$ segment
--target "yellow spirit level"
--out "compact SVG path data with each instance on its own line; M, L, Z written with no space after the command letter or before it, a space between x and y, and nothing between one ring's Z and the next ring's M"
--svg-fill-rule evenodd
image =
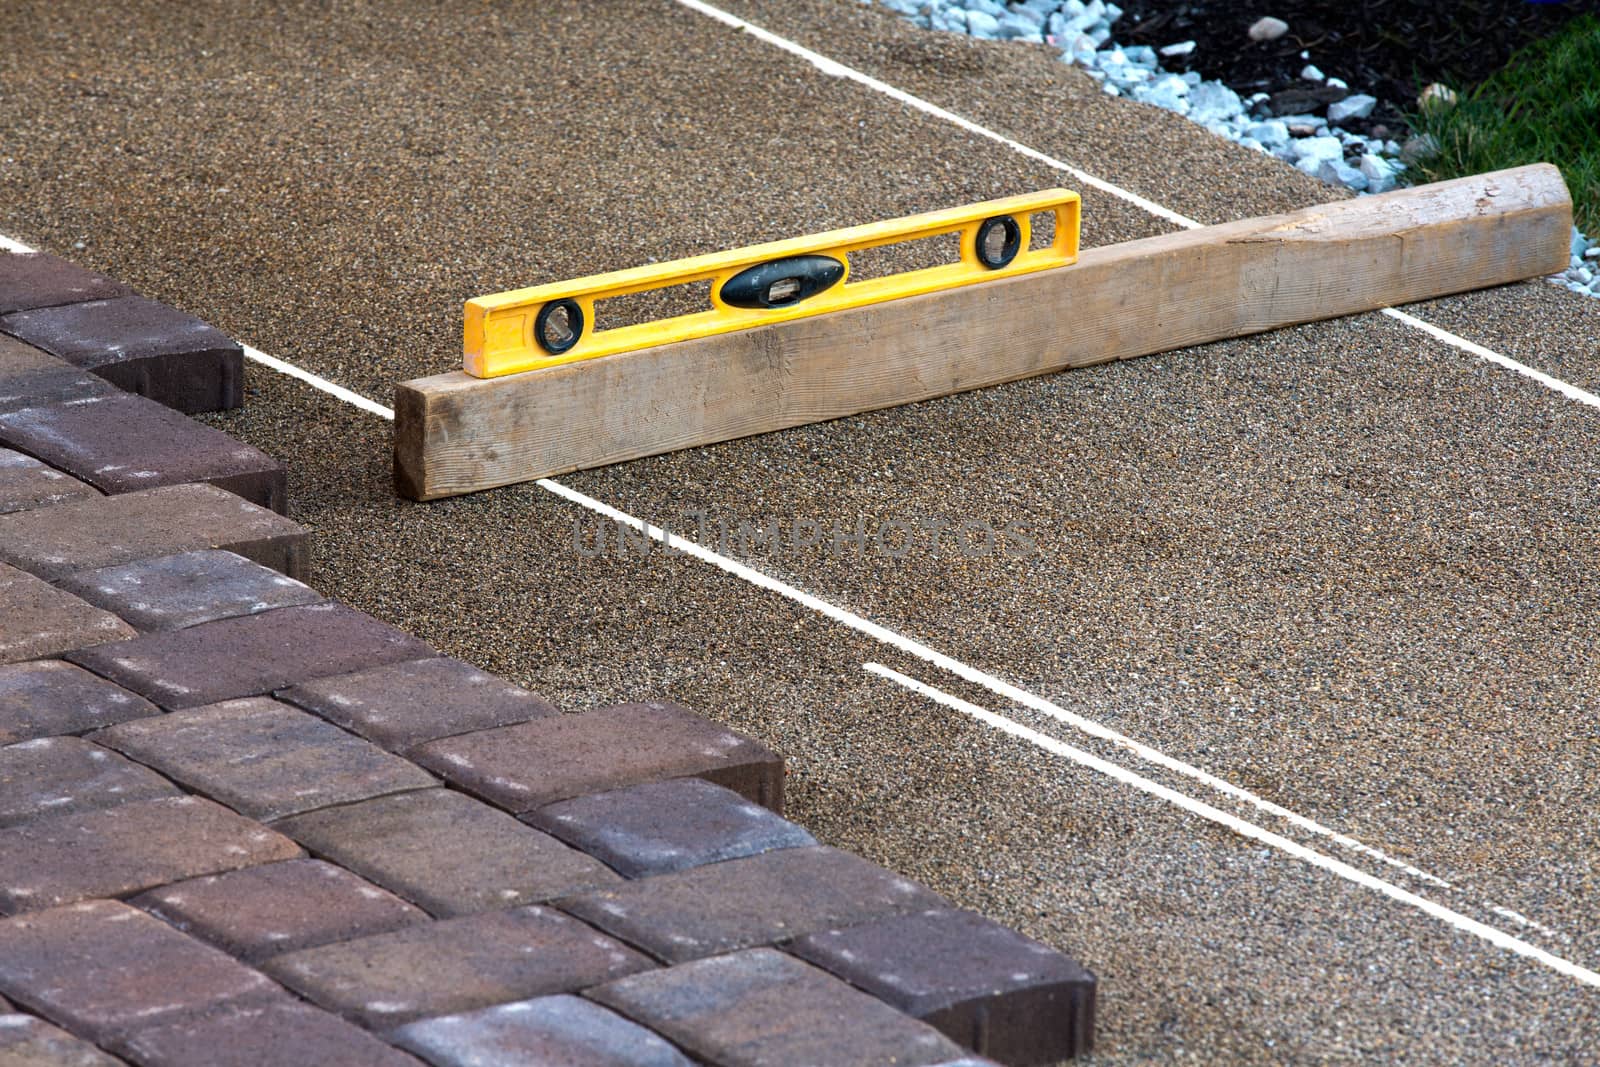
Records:
M802 237L474 298L465 303L464 370L481 379L855 307L1074 263L1078 253L1080 202L1077 193L1055 189ZM605 330L593 329L596 301L639 292L710 279L711 310ZM961 261L850 283L849 252L960 231ZM1054 215L1054 240L1047 248L1031 249L1030 215L1043 212Z

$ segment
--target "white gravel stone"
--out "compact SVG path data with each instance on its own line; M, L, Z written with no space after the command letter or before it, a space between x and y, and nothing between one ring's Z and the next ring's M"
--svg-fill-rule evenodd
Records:
M1264 42L1278 39L1288 32L1288 24L1281 20L1270 16L1257 19L1247 30L1250 40L1258 42Z
M1320 82L1326 80L1322 71L1314 65L1308 64L1300 71L1300 76L1303 80Z
M1321 180L1334 184L1339 184L1358 192L1366 189L1368 184L1367 178L1360 170L1345 163L1341 160L1323 160L1315 173Z
M1312 137L1298 140L1291 145L1297 159L1342 160L1344 155L1344 147L1337 137Z
M999 22L994 16L981 11L968 10L966 18L968 31L975 36L991 38L997 36L1000 27Z
M1191 89L1189 96L1190 117L1201 123L1222 119L1243 112L1243 103L1235 92L1218 81L1206 81Z
M1169 73L1158 77L1152 82L1141 88L1141 92L1136 94L1138 99L1166 109L1184 114L1189 113L1189 105L1186 99L1189 92L1189 85L1180 77Z
M1269 120L1252 124L1246 127L1244 135L1269 148L1276 148L1287 144L1290 137L1288 126L1280 120Z
M1387 192L1396 186L1396 173L1388 161L1377 155L1369 153L1362 157L1359 163L1359 170L1367 178L1367 191L1374 193Z
M1160 56L1174 58L1189 55L1196 49L1197 45L1194 39L1167 45L1159 49Z
M1352 118L1365 118L1370 116L1377 102L1374 97L1364 94L1353 94L1340 101L1329 104L1327 113L1330 124L1337 124Z

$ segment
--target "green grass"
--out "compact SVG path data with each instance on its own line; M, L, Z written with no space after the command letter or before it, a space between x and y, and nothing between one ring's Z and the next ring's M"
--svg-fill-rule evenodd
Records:
M1408 117L1414 133L1431 135L1440 153L1413 166L1408 175L1415 181L1434 181L1543 161L1558 164L1573 195L1577 225L1588 235L1600 234L1600 19L1588 15L1570 22L1563 30L1514 54L1506 66L1451 106L1433 107Z

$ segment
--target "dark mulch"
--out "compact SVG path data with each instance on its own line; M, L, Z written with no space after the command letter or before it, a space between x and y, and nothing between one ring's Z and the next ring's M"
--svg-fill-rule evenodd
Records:
M1580 14L1600 12L1600 0L1535 3L1524 0L1266 0L1256 3L1117 0L1125 15L1113 28L1114 38L1122 43L1161 46L1192 39L1198 46L1188 57L1162 58L1163 67L1181 72L1192 69L1226 84L1244 96L1262 91L1275 94L1270 109L1274 114L1321 113L1327 101L1308 98L1303 92L1315 86L1298 78L1306 62L1380 100L1370 120L1345 122L1345 127L1372 136L1403 136L1403 112L1415 110L1418 89L1436 80L1460 89L1475 86L1501 67L1516 49L1551 34ZM1247 27L1266 14L1287 22L1290 32L1273 42L1250 42Z

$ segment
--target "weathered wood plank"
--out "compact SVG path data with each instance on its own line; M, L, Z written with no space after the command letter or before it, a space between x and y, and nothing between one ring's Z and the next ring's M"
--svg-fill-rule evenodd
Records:
M398 491L414 499L434 499L931 398L1057 370L1137 356L1514 281L1561 270L1566 264L1572 202L1556 167L1542 164L1089 250L1072 266L729 334L697 339L495 379L478 379L456 372L400 383L396 395L395 469Z

